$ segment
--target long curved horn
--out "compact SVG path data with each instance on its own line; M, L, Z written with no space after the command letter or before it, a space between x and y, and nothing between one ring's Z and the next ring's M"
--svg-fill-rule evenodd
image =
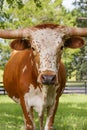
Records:
M0 29L0 38L9 39L22 38L24 38L22 37L26 38L30 37L32 32L32 28L25 28L23 29L9 30L4 30ZM77 36L87 36L87 28L79 28L71 27L67 27L67 31L68 35Z
M0 38L9 39L21 38L26 37L27 38L31 36L31 31L33 31L29 28L26 28L24 29L9 30L6 30L0 29Z
M83 36L83 37L87 36L87 28L79 28L71 27L66 28L68 29L68 31L69 35L76 36Z

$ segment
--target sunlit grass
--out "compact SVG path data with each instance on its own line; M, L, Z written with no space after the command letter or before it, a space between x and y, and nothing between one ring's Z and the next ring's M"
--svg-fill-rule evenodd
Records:
M86 130L87 128L87 95L62 95L60 99L59 109L58 110L56 114L54 126L55 130ZM22 111L20 106L12 101L8 96L0 96L0 130L24 130L24 124ZM37 128L37 130L39 130L39 127L37 115L35 112L35 121Z
M24 121L23 123L22 112L21 107L17 104L13 102L10 98L7 97L9 96L0 96L0 130L17 130L21 129L22 126L20 125L23 125Z
M58 129L59 130L86 130L87 128L87 96L85 95L63 95L60 99L60 101L59 110L57 111L55 123L56 124L55 126L56 130Z

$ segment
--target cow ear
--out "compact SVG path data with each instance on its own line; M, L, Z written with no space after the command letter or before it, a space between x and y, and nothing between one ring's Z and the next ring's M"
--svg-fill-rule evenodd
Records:
M12 49L19 50L23 50L31 47L31 45L29 41L30 40L24 39L18 39L14 40L13 42L11 42L10 46Z
M75 36L69 38L65 41L64 46L66 47L74 49L79 48L80 48L84 45L84 41L83 38Z

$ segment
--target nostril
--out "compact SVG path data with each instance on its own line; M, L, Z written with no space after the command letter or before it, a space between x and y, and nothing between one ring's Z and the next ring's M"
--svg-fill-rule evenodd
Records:
M53 75L51 81L56 81L56 75Z
M56 75L42 75L41 78L42 83L45 84L55 84L56 80Z
M46 77L46 75L42 75L42 80L46 80L47 75Z
M41 79L42 77L42 83L45 83L47 80L47 75L42 75Z

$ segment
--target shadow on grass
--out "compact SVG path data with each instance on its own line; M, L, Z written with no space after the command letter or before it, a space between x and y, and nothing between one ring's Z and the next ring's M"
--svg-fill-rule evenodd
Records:
M86 130L87 128L87 104L83 103L77 103L79 104L71 103L60 103L59 106L59 108L56 114L54 126L54 130ZM18 104L14 103L1 103L0 106L0 130L24 130L23 128L24 124L22 111L20 106ZM35 119L36 127L37 125L37 130L39 130L38 123L38 117L36 117ZM37 115L36 113L35 115Z

